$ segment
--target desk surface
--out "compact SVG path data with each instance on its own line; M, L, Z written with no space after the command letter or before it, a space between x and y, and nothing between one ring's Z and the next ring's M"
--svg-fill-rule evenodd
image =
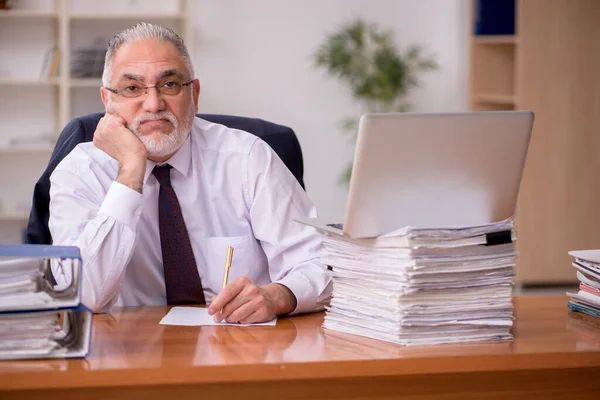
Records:
M279 319L276 327L186 327L162 326L157 323L168 311L167 307L124 308L111 315L95 315L91 353L86 359L16 361L0 362L0 390L27 390L82 388L140 385L193 385L243 382L308 380L315 379L342 379L354 377L393 377L429 374L506 372L552 369L600 369L600 321L567 311L566 297L531 297L515 297L514 341L508 341L421 347L404 347L351 335L338 334L321 328L323 313Z

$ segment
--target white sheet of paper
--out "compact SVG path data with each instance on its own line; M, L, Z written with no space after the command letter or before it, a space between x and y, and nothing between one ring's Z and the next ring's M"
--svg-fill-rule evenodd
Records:
M236 326L276 326L277 318L267 322L251 324L229 323L224 321L219 323L213 321L213 316L209 315L207 308L187 307L173 307L165 317L163 317L159 324L164 325L193 326L219 326L223 325Z

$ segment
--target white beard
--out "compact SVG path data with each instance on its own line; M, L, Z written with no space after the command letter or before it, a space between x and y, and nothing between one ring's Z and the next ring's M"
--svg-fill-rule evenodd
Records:
M181 124L171 112L167 111L163 111L156 113L145 113L137 116L133 122L127 126L140 140L144 145L147 151L149 158L162 158L175 153L184 143L190 133L192 127L195 109L191 108L187 116L182 119ZM173 130L169 133L155 132L148 135L142 134L139 130L141 120L156 120L158 119L168 119L173 126Z
M169 111L161 111L157 113L144 113L137 116L131 124L127 124L127 128L137 136L145 147L147 151L148 159L161 158L174 154L185 142L191 131L195 115L195 105L192 97L188 112L181 122L177 120L174 114ZM173 130L169 133L155 132L145 135L140 132L139 127L142 120L157 120L159 119L167 119L173 126ZM109 100L106 108L107 112L114 112L110 99Z

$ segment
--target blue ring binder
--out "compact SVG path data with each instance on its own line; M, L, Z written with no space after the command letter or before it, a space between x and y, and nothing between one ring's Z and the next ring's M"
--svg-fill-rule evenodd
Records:
M0 244L0 341L3 345L0 349L0 359L63 358L86 357L90 348L92 319L92 312L81 303L81 288L82 264L80 248L75 247L26 244L22 245ZM57 272L62 279L60 285L50 278Z

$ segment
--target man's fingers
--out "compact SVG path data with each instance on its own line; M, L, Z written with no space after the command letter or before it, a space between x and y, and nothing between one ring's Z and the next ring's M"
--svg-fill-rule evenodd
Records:
M246 278L239 278L227 285L212 301L208 309L209 315L214 315L223 308L237 296L243 290L246 285L250 284L250 281Z
M237 279L229 284L219 295L214 298L209 307L208 311L209 315L213 315L215 322L220 322L225 319L228 323L254 323L267 321L271 319L276 315L276 311L271 299L267 290L257 286L247 278L243 277Z
M260 309L255 311L244 319L240 321L240 323L245 324L249 324L265 322L271 319L272 318L267 318L266 312L264 312L264 309Z
M257 303L254 299L248 299L250 300L238 307L232 307L232 312L225 317L227 322L232 323L240 322L248 317L256 311ZM226 314L225 309L223 314Z
M218 318L224 319L231 323L232 322L237 322L237 319L231 319L231 314L233 313L242 307L247 303L251 301L258 295L260 291L258 287L250 282L244 285L240 292L230 301L222 307L222 311L219 311Z
M103 118L110 119L114 118L115 119L123 121L125 120L117 113L113 111L107 111L103 117Z

